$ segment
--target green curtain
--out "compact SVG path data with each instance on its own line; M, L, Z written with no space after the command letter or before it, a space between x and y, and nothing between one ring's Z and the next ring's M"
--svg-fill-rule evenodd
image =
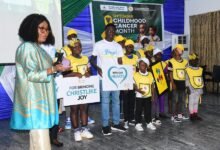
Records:
M66 25L68 23L80 13L92 0L62 0L61 3L62 15L62 19L63 25Z
M135 0L135 2L142 3L160 3L160 4L164 3L164 0Z

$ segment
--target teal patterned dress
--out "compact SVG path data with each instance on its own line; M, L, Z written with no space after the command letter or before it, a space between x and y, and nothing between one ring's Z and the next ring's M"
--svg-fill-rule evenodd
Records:
M58 124L59 119L58 116L58 109L55 92L55 88L54 79L53 75L47 75L47 68L52 67L52 59L40 46L35 43L27 42L23 42L18 48L16 54L16 77L15 82L14 101L14 105L10 125L12 129L26 130L37 129L45 129L50 128L56 124Z

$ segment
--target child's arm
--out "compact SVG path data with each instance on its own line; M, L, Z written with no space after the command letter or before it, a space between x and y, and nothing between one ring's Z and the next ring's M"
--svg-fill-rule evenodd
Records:
M186 72L186 80L185 78L186 90L187 94L191 94L191 92L189 86L190 86L188 74Z
M90 77L91 75L90 69L91 68L87 67L87 70L85 74L85 77Z
M134 86L135 91L136 91L142 94L143 96L145 94L144 90L143 92L141 88L139 89L135 83Z
M155 92L154 87L155 89L154 84L154 82L151 86L151 93L152 95L151 100L153 101L155 97L154 93L155 95Z
M65 77L75 77L82 78L82 74L77 72L71 72L67 74L62 75Z

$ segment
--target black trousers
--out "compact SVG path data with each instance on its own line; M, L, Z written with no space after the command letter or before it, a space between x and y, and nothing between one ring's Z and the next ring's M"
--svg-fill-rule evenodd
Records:
M142 121L142 113L144 109L144 118L146 122L146 123L150 123L152 119L151 114L151 97L147 97L149 98L136 98L135 116L136 125L137 123L141 123Z
M134 114L135 98L135 91L133 90L126 90L128 91L123 91L123 105L124 117L124 121L129 121L134 120Z
M59 127L59 125L54 125L53 127L49 129L50 136L50 140L58 139L57 138ZM59 108L60 100L59 98L57 101L58 105L58 109Z
M50 133L49 131L50 135L50 140L54 140L57 139L57 138L59 127L58 125L54 125L53 127L49 129Z

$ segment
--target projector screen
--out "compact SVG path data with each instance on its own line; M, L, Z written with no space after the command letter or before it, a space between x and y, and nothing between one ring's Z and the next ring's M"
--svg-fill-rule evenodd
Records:
M62 46L62 30L61 11L61 7L60 0L0 0L0 16L1 20L0 27L0 44L1 48L0 55L0 64L11 63L15 63L15 56L16 50L19 45L21 42L18 35L18 30L21 23L24 18L28 15L33 13L37 13L42 14L47 17L51 25L53 34L54 34L55 38L55 47L57 48L61 48Z

